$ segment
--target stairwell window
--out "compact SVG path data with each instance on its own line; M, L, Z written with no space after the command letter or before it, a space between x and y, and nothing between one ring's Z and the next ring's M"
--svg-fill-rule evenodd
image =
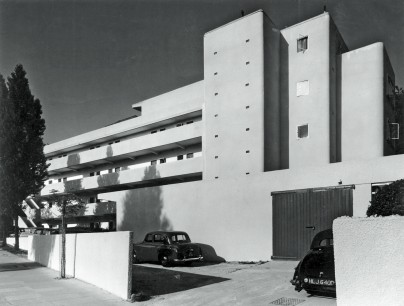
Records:
M305 37L300 37L297 41L297 52L305 52L308 48L308 36L303 36Z
M297 127L297 137L298 139L307 138L309 135L309 129L308 124L303 124L305 125L301 125Z
M309 82L308 80L304 80L304 81L297 82L296 89L296 95L297 97L302 96L309 95Z

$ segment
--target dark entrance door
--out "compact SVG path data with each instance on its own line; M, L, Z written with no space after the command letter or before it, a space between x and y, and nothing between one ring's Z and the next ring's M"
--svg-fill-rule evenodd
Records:
M352 190L355 186L340 186L334 187L298 190L272 193L273 213L273 259L291 259L298 260L302 258L310 248L311 241L315 234L326 229L332 228L332 223L335 218L342 216L352 216L353 212L353 200Z

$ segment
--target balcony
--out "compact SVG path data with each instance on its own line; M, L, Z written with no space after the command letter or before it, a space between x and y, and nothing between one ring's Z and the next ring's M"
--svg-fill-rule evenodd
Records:
M53 184L48 185L43 188L41 192L41 196L47 196L53 192L60 193L71 192L79 194L84 194L88 192L96 193L115 191L128 189L177 183L202 179L202 157L196 157L191 159L181 160L176 162L161 164L134 169L111 173L90 177Z
M52 160L48 169L49 175L60 174L66 172L70 172L89 167L94 167L98 165L115 163L115 162L126 159L133 159L140 156L152 153L157 154L162 151L170 150L180 147L181 148L196 144L201 143L202 127L202 121L192 123L153 134L149 134L117 143L70 155Z

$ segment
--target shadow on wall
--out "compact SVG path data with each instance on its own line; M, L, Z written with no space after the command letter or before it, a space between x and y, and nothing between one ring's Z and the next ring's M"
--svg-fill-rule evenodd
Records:
M28 255L30 260L33 260L38 263L45 266L50 267L54 249L56 236L55 235L47 236L48 239L44 239L44 236L36 235L32 235L32 243L31 250L28 250Z
M162 190L160 186L153 187L150 187L130 190L126 192L123 203L122 219L118 225L118 229L121 231L134 231L134 240L135 242L143 240L144 237L147 232L159 230L172 230L172 225L168 218L163 213L164 204L162 198ZM150 166L145 169L143 181L160 178L160 176L155 166Z
M75 153L75 154L68 155L67 164L68 168L69 167L80 164L80 155L79 153Z
M202 253L204 258L204 262L207 262L218 263L227 261L224 258L217 255L215 249L211 246L206 244L198 243L197 243L201 248L202 249Z
M228 278L217 277L208 275L202 275L177 271L173 271L165 269L145 267L138 265L133 265L132 292L137 293L141 292L147 296L156 296L193 289L229 280Z

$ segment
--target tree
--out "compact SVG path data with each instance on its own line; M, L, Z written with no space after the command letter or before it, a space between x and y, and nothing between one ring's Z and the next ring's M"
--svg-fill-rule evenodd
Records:
M7 179L7 174L11 169L11 163L10 161L13 157L11 149L8 145L12 140L12 128L14 121L13 105L8 98L8 89L2 75L0 75L0 200L0 218L3 246L5 246L6 242L7 216L11 214L7 204L11 202L10 193L9 191L12 187Z
M401 179L383 187L380 191L375 194L374 198L371 202L371 204L368 208L367 212L367 216L381 216L400 215L404 215L404 179Z
M4 203L2 211L7 214L12 216L15 222L15 249L19 248L18 214L21 209L23 201L30 195L37 194L43 188L45 180L47 176L47 168L46 159L43 152L44 144L42 139L45 129L45 120L41 117L42 113L40 101L32 95L29 87L29 83L22 65L17 65L9 78L7 83L8 91L7 97L2 103L6 106L2 115L6 123L2 123L0 131L1 145L5 148L2 152L0 168L1 166L2 183L5 183L2 192L6 200L1 202Z
M66 265L66 217L78 215L82 211L85 206L85 202L78 196L76 194L67 192L67 193L60 194L56 193L59 191L53 189L49 198L52 204L57 206L59 211L61 215L61 223L62 247L61 251L60 274L61 279L66 277L65 271Z

